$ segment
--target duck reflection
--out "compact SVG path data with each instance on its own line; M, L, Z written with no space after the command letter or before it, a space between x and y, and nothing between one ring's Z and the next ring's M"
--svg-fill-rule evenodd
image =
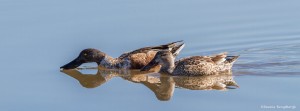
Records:
M181 89L196 90L220 90L224 91L225 90L239 87L233 78L231 72L227 74L214 75L204 76L173 76L157 73L141 72L137 70L126 70L128 71L120 70L106 70L98 69L97 74L83 74L77 70L62 70L62 72L78 80L80 84L84 87L89 88L94 88L100 86L114 77L120 77L128 81L135 83L142 84L151 90L155 95L157 99L163 101L167 101L171 99L173 95L175 88Z
M79 82L83 87L88 88L94 88L100 86L111 79L112 78L116 76L117 75L111 72L112 71L98 70L99 71L95 74L83 74L77 70L73 69L69 69L71 70L64 70L60 71L70 76L79 81Z
M141 72L137 70L123 70L105 69L99 68L96 74L83 74L79 71L75 69L71 69L61 70L61 72L62 72L74 78L74 79L78 80L81 85L86 88L94 88L100 86L108 81L114 77L130 78L133 80L131 80L132 82L140 80L139 77L143 78L145 77L141 74L146 74L149 72Z
M174 77L174 81L175 81L177 87L193 90L225 90L230 89L235 87L239 87L235 81L233 80L233 76L231 75L221 74L223 75L218 75L200 76L188 77L184 76L178 77Z
M157 73L155 74L151 73L153 74L134 75L132 76L124 76L123 79L136 83L139 83L144 85L152 91L156 95L157 99L162 101L166 101L170 100L173 95L173 94L175 87L175 83L172 77L172 76L165 75L161 75Z
M154 92L157 98L158 99L162 101L166 101L170 100L173 95L175 87L175 82L174 82L172 77L164 77L162 76L159 78L161 82L160 84L154 84L156 85L151 84L148 82L141 83L143 84L148 87L148 88Z

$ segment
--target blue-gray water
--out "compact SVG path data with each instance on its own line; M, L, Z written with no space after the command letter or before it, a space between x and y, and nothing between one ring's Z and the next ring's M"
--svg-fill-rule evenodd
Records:
M296 0L253 0L249 1L235 0L163 0L142 1L138 0L111 0L107 1L99 0L82 1L78 0L55 0L47 1L29 0L25 1L19 0L0 0L0 46L1 54L0 59L1 63L0 94L0 111L51 111L55 110L66 111L99 110L114 110L137 111L144 110L175 111L224 110L241 110L245 111L268 110L283 110L261 108L262 105L286 105L295 106L298 108L289 110L299 110L300 106L299 101L300 55L300 2ZM227 51L231 54L241 55L233 69L234 80L239 84L240 88L221 91L188 90L179 88L175 89L173 97L168 101L159 101L151 91L143 85L137 83L133 83L117 77L112 79L99 87L90 89L82 87L75 79L59 71L60 66L75 58L83 48L96 48L114 57L118 57L121 53L142 47L156 45L171 42L177 40L185 40L186 45L179 57L198 55L207 55ZM92 75L98 71L90 71Z

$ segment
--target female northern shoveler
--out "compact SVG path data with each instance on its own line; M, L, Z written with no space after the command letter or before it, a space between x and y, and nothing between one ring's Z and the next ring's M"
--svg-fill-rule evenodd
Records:
M84 63L92 62L96 62L100 67L111 69L117 68L116 69L120 68L127 69L139 69L143 67L149 63L153 58L158 51L163 50L169 50L171 54L172 52L173 57L177 56L184 46L184 45L183 41L175 41L177 42L168 43L168 44L151 47L146 47L142 48L129 52L123 54L119 57L118 58L114 58L96 49L88 48L90 49L84 49L79 55L76 59L65 65L59 68L64 69L72 69L77 67Z
M175 58L170 51L158 51L152 61L149 62L146 66L141 69L143 71L147 71L149 70L153 67L157 65L161 65L161 68L159 72L166 73L173 75L183 75L190 76L203 75L207 75L218 74L218 73L231 71L232 66L238 57L239 56L229 56L225 55L227 54L226 52L222 53L212 56L194 56L186 58L180 59L179 61L175 62Z

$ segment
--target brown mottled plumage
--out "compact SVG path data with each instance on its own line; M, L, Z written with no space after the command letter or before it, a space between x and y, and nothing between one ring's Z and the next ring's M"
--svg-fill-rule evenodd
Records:
M148 70L157 65L161 65L161 67L160 72L164 73L168 73L172 75L184 75L188 76L207 75L211 75L231 71L232 66L235 61L238 57L239 56L229 56L225 55L228 53L222 53L212 56L194 56L181 59L174 63L175 59L171 52L169 51L159 51L155 56L152 61L148 62L150 63L143 68L142 67L142 71Z
M175 42L174 42L163 45L151 47L146 47L142 48L129 52L123 54L119 57L118 58L114 58L96 49L89 48L82 51L76 59L65 65L60 68L63 69L71 69L75 68L79 66L83 63L91 62L95 62L100 66L98 67L102 67L110 69L121 69L119 68L126 69L139 69L143 67L149 63L153 58L158 51L167 50L171 52L173 56L177 56L184 46L184 45L183 41L177 41Z

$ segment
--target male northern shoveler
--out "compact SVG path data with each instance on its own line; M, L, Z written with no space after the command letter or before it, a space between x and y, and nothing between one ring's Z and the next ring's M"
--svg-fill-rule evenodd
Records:
M114 58L96 49L91 48L85 49L81 52L77 58L69 63L59 68L64 69L72 69L77 67L84 63L93 62L97 62L98 66L110 69L120 69L118 68L127 69L139 69L143 67L149 63L153 58L158 51L165 50L169 50L171 54L172 52L173 57L177 56L184 46L184 45L183 41L175 41L177 42L168 43L168 44L150 47L146 47L142 48L129 52L123 54L119 57L118 58Z
M239 56L227 56L226 52L222 53L212 56L194 56L181 59L180 60L175 62L175 58L170 51L158 51L152 61L149 62L146 66L141 69L141 71L147 71L151 69L153 67L157 65L161 65L161 68L159 72L163 73L167 73L173 75L183 75L190 76L203 75L207 75L218 74L218 73L231 71L232 66L238 57Z

